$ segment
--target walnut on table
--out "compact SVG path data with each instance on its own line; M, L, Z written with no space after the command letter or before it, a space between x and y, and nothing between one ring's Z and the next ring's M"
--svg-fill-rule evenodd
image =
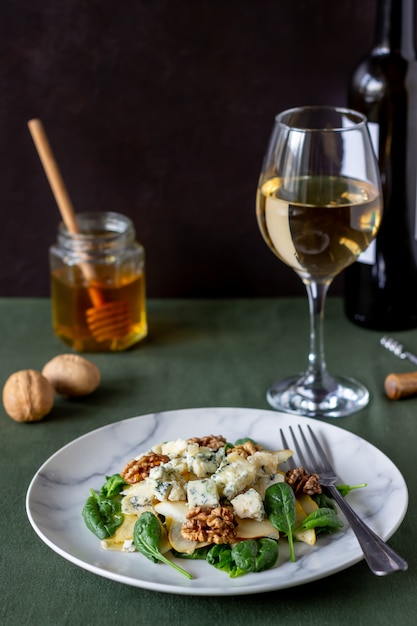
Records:
M225 507L219 506L209 509L199 506L191 509L187 514L187 521L182 524L181 534L186 540L201 542L219 544L229 544L236 541L236 531L237 523L233 511Z
M215 451L219 450L221 448L226 444L226 440L223 436L219 435L209 435L200 438L196 437L191 438L187 439L187 443L197 443L201 447L207 447Z
M322 489L319 482L319 477L317 473L310 474L303 468L299 467L286 471L285 481L291 486L296 494L303 492L304 493L311 496L315 494L322 494Z
M132 460L127 463L121 472L121 476L127 483L132 484L145 480L148 476L152 468L160 465L163 463L168 463L171 459L166 455L154 453L149 453L137 459Z

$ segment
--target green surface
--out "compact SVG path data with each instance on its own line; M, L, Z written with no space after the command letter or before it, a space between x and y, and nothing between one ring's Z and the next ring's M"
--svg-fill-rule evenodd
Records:
M177 625L310 624L324 625L415 624L417 610L416 575L417 552L416 511L417 474L415 470L417 431L417 398L392 403L383 394L383 381L388 372L413 370L414 366L396 358L379 346L380 334L356 328L345 319L340 299L329 298L326 309L325 332L328 367L334 373L356 376L370 388L372 398L369 406L355 415L330 421L363 437L385 452L404 474L410 493L410 505L404 522L389 543L409 561L409 571L384 578L374 577L362 562L334 576L296 588L256 595L229 597L201 597L172 595L133 588L97 576L66 561L43 543L32 530L25 513L25 492L34 473L56 450L86 432L115 421L156 411L206 406L227 406L269 408L264 395L269 384L282 377L301 371L306 366L308 343L307 303L304 299L238 300L214 301L162 300L148 302L150 337L132 350L122 354L86 355L102 369L102 384L94 395L75 401L58 399L51 414L38 424L17 424L0 407L0 449L2 506L0 511L2 544L0 556L0 623L6 626L41 625L116 624ZM69 351L52 335L49 299L0 299L0 380L2 385L13 371L29 368L40 369L49 358ZM394 335L417 352L417 332L410 331Z

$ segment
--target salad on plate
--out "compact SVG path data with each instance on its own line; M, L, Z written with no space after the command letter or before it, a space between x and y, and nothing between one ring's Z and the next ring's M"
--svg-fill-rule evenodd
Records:
M103 549L132 553L140 553L152 561L165 563L191 579L190 573L178 564L178 559L203 559L209 564L235 577L272 568L277 564L280 541L288 541L291 562L296 560L296 543L301 542L313 546L319 534L337 532L343 525L333 501L320 485L318 476L301 467L285 471L279 467L293 455L292 450L268 450L249 438L240 439L232 443L220 434L164 442L128 461L119 473L107 477L99 490L92 489L83 507L82 514L86 527L97 536ZM353 488L343 484L340 489L344 495Z

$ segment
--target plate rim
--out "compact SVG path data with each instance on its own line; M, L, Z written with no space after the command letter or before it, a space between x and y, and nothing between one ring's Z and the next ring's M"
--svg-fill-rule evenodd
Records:
M135 587L167 593L201 596L231 596L269 592L298 586L322 579L349 568L364 559L359 546L352 556L342 563L329 568L323 575L312 574L299 580L288 579L287 583L277 585L272 582L262 585L259 578L263 573L248 574L241 578L250 581L246 584L232 588L225 585L201 587L193 587L193 581L183 581L183 585L150 581L142 578L136 578L97 566L72 554L51 540L35 520L31 506L32 494L44 470L65 451L83 440L116 427L142 420L153 419L157 416L171 420L174 414L185 414L209 411L254 413L279 420L281 416L296 423L296 420L310 424L314 423L331 432L342 431L350 438L356 439L371 448L395 469L402 486L403 507L389 531L380 536L385 540L389 539L399 528L407 512L409 501L409 495L406 482L400 470L390 458L376 446L362 437L335 424L306 416L296 416L273 410L250 407L215 406L165 410L129 417L97 427L75 438L59 448L44 461L35 473L28 486L25 501L26 513L33 530L46 545L61 557L75 565L98 576ZM223 582L230 580L224 572L220 572ZM250 580L254 575L259 584L252 585ZM91 535L100 550L99 540ZM354 532L348 527L346 532Z

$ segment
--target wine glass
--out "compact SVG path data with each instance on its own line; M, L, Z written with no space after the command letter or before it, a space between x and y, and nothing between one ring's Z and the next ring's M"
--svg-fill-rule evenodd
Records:
M310 316L310 347L306 372L276 383L267 392L267 401L276 409L291 413L315 417L338 417L348 415L364 407L369 402L369 392L361 383L351 378L331 376L326 369L323 339L323 317L325 300L328 288L335 276L354 261L376 236L382 214L382 196L378 165L373 151L365 116L349 109L325 106L308 106L287 110L277 115L262 169L257 194L257 221L264 239L273 252L299 275L307 290Z

